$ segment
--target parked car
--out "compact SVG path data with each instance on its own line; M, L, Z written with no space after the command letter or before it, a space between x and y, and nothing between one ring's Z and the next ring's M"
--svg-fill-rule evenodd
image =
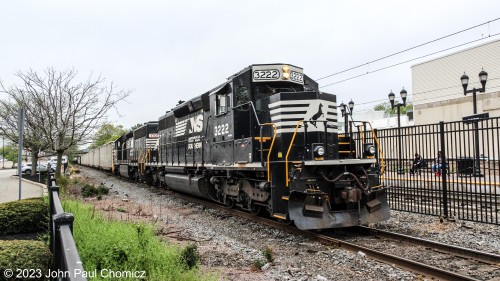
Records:
M31 174L31 172L33 168L31 163L25 163L27 164L23 164L21 168L23 174ZM47 164L42 163L37 165L37 172L44 173L48 172L48 168ZM55 170L52 168L49 170L52 172Z
M49 158L48 163L49 165L50 163L51 167L55 169L55 168L57 165L57 156L53 156ZM68 159L68 156L64 155L62 157L62 164L67 163Z

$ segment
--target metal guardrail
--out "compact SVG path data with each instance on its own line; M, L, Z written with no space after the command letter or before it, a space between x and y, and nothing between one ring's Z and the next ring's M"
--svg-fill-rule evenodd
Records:
M53 256L52 271L58 273L57 276L51 276L53 280L68 280L72 281L87 280L84 276L84 272L83 265L80 259L73 237L73 224L74 218L73 214L64 212L59 196L59 188L57 185L53 174L51 173L47 184L50 203L50 249Z

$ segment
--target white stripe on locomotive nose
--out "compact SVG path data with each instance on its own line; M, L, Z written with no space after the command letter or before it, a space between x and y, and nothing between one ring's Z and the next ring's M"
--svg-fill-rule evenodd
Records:
M280 129L278 128L276 132L278 133L276 134L287 133L293 133L295 132L295 128L286 128ZM336 133L338 132L336 128L328 128L327 131L329 133ZM304 131L300 129L299 128L299 133ZM324 132L324 128L323 130L316 130L319 131ZM308 130L308 132L311 132L311 130Z
M271 115L271 119L274 123L274 121L278 121L280 120L285 121L288 119L295 119L300 118L302 121L306 115L306 113L301 113L303 114L280 114L272 116ZM333 113L329 112L325 112L325 115L332 116L333 116ZM337 119L335 118L334 118L335 120ZM280 112L275 112L278 113Z

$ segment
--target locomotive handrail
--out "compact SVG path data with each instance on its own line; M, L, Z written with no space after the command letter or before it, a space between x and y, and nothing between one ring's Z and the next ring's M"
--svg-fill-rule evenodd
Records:
M270 158L271 154L274 144L276 137L277 131L277 127L275 123L265 123L260 125L260 144L261 160L262 162L263 156L263 151L262 132L262 128L265 126L273 126L273 135L271 143L267 157L267 180L268 184L270 181Z
M291 149L294 143L297 132L301 124L302 123L306 124L307 123L312 122L312 121L299 120L297 124L290 143L287 153L285 157L285 161L286 183L286 187L290 186L289 185L288 164L288 160ZM328 140L327 133L327 125L329 121L327 120L317 120L313 122L319 122L320 122L324 123L325 129L325 148L327 148L328 143L327 138ZM305 134L304 139L305 145L307 145L307 126L305 126Z
M286 187L290 186L289 185L288 159L290 153L299 127L301 123L304 123L304 120L299 120L297 124L293 135L291 140L290 145L287 151L287 153L285 157L285 163L286 181Z
M253 113L254 113L256 121L259 126L263 125L261 124L257 114L254 106L252 101L249 101L249 102L238 105L234 107L231 108L234 109L238 107L241 107L248 104L251 105Z
M376 144L377 148L379 152L380 157L379 157L381 164L381 168L380 175L382 175L385 173L385 169L386 165L385 164L385 160L384 155L379 142L375 131L373 127L370 122L360 121L354 121L352 122L357 122L368 123L372 132L374 140ZM360 130L359 129L359 127L363 125L357 125L356 126L361 133L362 137L362 141L364 144L365 140L364 131Z

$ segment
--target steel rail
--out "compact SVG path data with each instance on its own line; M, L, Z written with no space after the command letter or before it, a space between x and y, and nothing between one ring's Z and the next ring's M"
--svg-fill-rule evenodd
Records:
M362 226L358 226L357 229L364 232L368 232L374 235L407 242L414 245L431 248L436 250L442 252L458 256L465 258L469 258L489 264L494 265L500 264L500 255L495 254L476 250L458 246L450 245L438 242L415 237L403 234L386 231Z

